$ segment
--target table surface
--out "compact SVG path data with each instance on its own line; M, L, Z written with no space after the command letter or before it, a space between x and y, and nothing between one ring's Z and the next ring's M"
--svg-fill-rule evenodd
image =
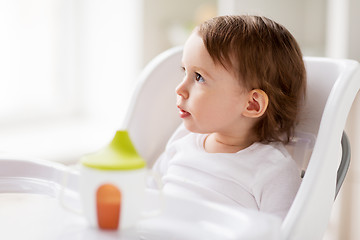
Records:
M85 239L90 240L94 239L110 240L115 239L122 240L145 239L177 239L181 240L192 239L280 239L281 220L276 217L250 210L238 211L208 202L198 202L174 196L164 195L165 206L160 214L154 217L143 219L134 227L118 231L105 231L90 227L83 216L69 211L62 206L61 202L65 202L73 208L81 208L80 199L75 186L80 176L76 171L60 164L39 160L29 160L4 157L0 157L0 239L16 239L40 240L58 239L75 240ZM144 211L159 207L159 200L158 193L147 190ZM72 182L67 182L62 201L58 201L62 188L64 172Z

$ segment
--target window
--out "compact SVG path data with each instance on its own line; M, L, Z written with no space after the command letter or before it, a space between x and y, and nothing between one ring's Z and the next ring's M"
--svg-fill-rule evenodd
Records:
M29 138L13 129L30 129L37 134L53 131L57 134L46 135L46 142L58 141L59 128L57 124L74 122L75 126L68 128L73 141L84 139L84 132L99 125L99 133L104 125L113 132L119 126L127 107L134 84L140 69L140 53L141 15L141 1L108 0L104 1L96 0L31 0L0 0L0 129L2 133L0 140L0 151L7 150L20 150L26 148L40 148L41 143L37 145ZM45 129L38 126L51 123L55 124ZM58 143L64 147L71 138ZM89 121L95 124L85 128L84 124ZM74 129L83 128L83 132L74 132ZM12 143L16 148L9 147ZM90 136L96 137L94 132Z

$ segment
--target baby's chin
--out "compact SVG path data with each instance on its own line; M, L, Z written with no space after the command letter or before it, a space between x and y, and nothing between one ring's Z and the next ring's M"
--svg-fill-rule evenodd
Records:
M193 133L204 134L209 134L213 132L210 131L200 127L193 124L188 123L185 121L183 121L185 128L189 131Z

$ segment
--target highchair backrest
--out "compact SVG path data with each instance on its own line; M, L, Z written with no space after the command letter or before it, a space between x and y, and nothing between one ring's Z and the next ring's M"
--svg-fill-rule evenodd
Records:
M341 140L347 117L353 101L360 86L360 74L359 65L356 61L348 60L338 60L323 58L314 58L304 57L307 73L307 95L305 105L300 115L300 122L296 130L296 135L293 142L288 146L302 171L306 170L305 176L292 206L282 225L282 231L285 239L321 239L328 222L335 195L337 171L341 157ZM148 165L151 166L164 149L167 141L176 128L180 123L176 107L175 87L182 81L183 75L181 68L182 47L176 47L161 54L148 64L141 74L125 124L134 143L140 154L148 161Z
M181 122L176 107L176 98L175 89L178 84L182 81L184 74L181 68L182 47L176 47L162 53L152 60L144 69L140 75L138 81L129 109L124 126L129 132L131 138L139 153L148 163L150 168L157 158L164 150L167 142L169 138Z
M340 170L344 170L340 160L349 157L344 155L347 150L347 139L343 132L348 115L353 102L360 87L360 68L358 62L351 60L340 60L325 58L310 58L304 57L307 73L307 96L305 106L301 114L300 123L296 131L314 135L314 144L305 175L296 197L283 223L282 229L284 235L284 239L322 239L324 233L328 223L334 199L341 183L337 183L339 164ZM342 181L345 173L340 171L340 181ZM344 147L343 151L340 146Z

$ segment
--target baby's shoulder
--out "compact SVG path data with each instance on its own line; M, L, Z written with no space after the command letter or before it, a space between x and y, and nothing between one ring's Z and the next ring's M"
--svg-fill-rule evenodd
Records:
M250 146L249 149L245 152L250 156L251 156L259 161L264 163L269 161L272 162L276 161L280 161L283 159L291 157L291 156L286 149L282 143L272 143L266 144L258 142L257 142Z
M268 178L279 177L284 175L289 176L294 175L296 176L299 172L299 170L294 159L291 156L282 143L272 143L268 144L260 144L257 154L257 158L256 162L257 166L258 174Z
M253 150L251 156L248 157L253 158L253 162L259 170L267 171L272 168L274 171L281 171L285 169L291 168L295 168L296 164L289 153L286 149L284 144L275 142L277 143L271 143L267 144L257 143Z

